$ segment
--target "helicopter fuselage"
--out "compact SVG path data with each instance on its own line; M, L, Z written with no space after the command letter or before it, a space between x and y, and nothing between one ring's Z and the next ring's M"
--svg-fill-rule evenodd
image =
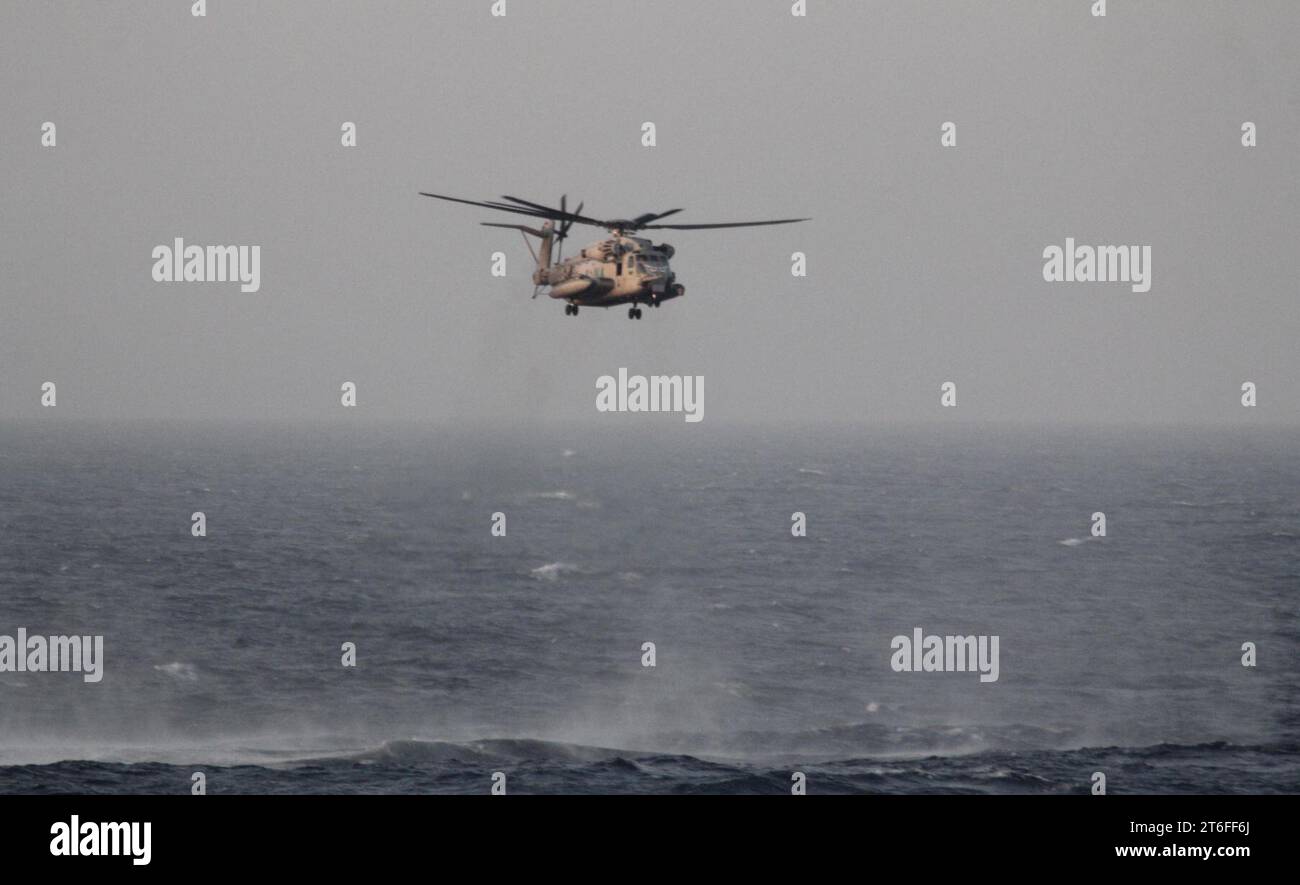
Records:
M612 237L587 245L579 254L535 271L534 284L549 286L549 297L576 305L608 307L626 304L645 304L653 306L684 294L684 287L677 283L668 261L675 252L669 244L654 245L649 239L617 234Z

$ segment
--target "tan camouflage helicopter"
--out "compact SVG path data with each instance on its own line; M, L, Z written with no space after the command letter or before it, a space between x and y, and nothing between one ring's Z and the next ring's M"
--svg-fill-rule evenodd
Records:
M520 224L481 223L487 226L520 230L536 262L533 299L544 289L551 298L566 301L566 315L577 316L580 306L605 307L629 304L629 319L641 319L641 303L657 308L662 302L685 295L685 287L678 282L668 263L675 251L671 244L653 244L651 240L631 235L639 231L660 229L685 230L747 227L794 223L810 219L789 219L708 224L658 224L652 223L682 211L678 209L640 215L632 219L600 220L583 215L581 202L574 212L567 211L567 197L562 195L559 209L505 195L505 202L468 200L421 191L424 196L544 219L540 229ZM562 259L562 243L574 223L606 228L613 236L585 247L578 256ZM540 239L540 250L534 250L529 235ZM557 256L552 260L553 245Z

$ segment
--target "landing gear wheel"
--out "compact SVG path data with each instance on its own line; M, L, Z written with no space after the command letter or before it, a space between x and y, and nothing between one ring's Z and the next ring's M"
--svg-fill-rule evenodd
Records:
M578 316L579 306L575 304L568 304L565 308L566 315Z
M638 318L639 312L636 307L630 307L628 313L628 318L634 320Z

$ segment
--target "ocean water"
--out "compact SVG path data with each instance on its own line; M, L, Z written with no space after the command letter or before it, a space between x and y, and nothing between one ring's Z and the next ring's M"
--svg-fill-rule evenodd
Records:
M0 673L0 792L184 793L200 769L211 793L485 793L500 770L511 793L785 793L802 770L810 792L1088 792L1093 771L1106 772L1109 793L1300 792L1300 486L1299 431L1244 430L1083 431L967 428L743 430L645 424L568 432L456 432L393 428L113 427L65 423L0 426L0 633L103 634L105 678L93 685L70 673ZM999 636L999 680L982 684L975 673L897 673L890 666L892 636L930 633ZM807 513L808 538L791 537L792 512ZM1106 512L1108 537L1090 537L1092 512ZM190 536L192 512L206 513L208 537ZM1258 667L1242 667L1242 643L1257 644ZM357 667L341 666L342 643L356 643ZM495 511L506 514L506 537L489 533ZM644 642L655 643L656 666L641 666Z

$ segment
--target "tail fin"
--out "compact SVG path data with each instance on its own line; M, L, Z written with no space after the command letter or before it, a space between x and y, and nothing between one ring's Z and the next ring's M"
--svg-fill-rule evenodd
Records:
M555 239L555 230L554 223L548 219L542 227L542 236L541 247L537 257L539 270L545 270L550 268L552 263L552 250Z

